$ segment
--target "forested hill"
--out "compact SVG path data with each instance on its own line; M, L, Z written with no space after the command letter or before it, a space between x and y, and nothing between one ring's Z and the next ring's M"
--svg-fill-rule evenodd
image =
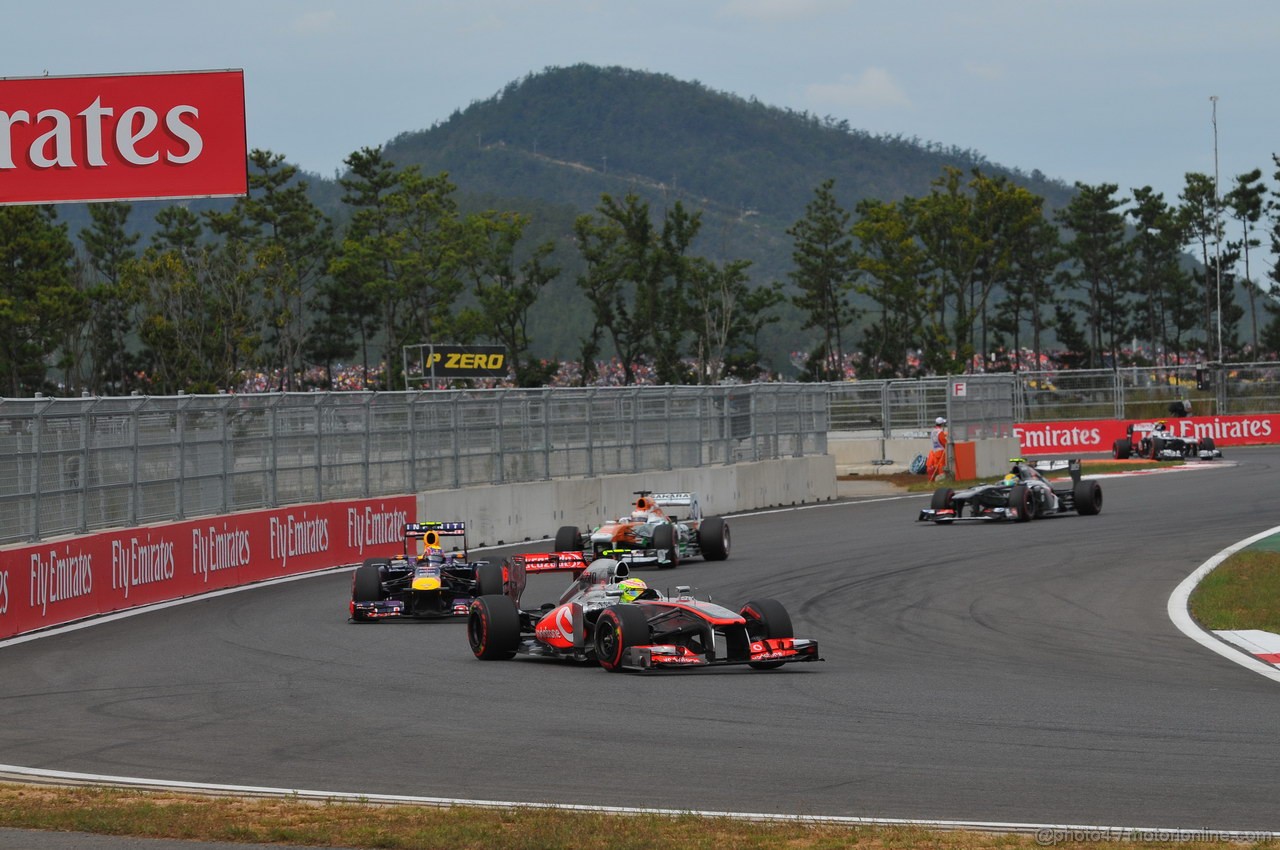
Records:
M596 209L603 194L621 198L632 192L648 202L655 222L678 200L702 216L702 229L692 251L715 262L750 260L749 278L757 285L786 280L792 268L792 240L785 232L801 218L822 182L833 179L835 200L850 212L863 197L896 202L907 196L925 196L947 166L1008 178L1045 198L1049 209L1066 205L1074 189L1038 173L996 166L976 152L913 139L872 135L843 121L782 108L665 75L625 69L580 65L545 70L511 83L489 99L473 103L426 130L406 131L390 141L370 139L364 147L379 148L396 168L418 165L426 176L447 172L464 211L488 209L524 212L532 216L525 243L530 246L552 238L559 244L553 261L562 273L546 287L529 317L535 355L575 359L591 326L591 316L575 283L582 264L571 239L573 218ZM811 348L798 311L786 302L778 308L779 321L762 330L760 342L772 367L785 368L787 352ZM350 213L341 202L343 190L335 179L306 173L311 199L342 230ZM142 234L144 246L156 229L155 215L172 202L154 201L134 203L128 229ZM85 205L64 205L58 210L74 239L91 223ZM230 200L179 201L192 210L230 210ZM289 150L271 151L289 161Z
M704 216L696 252L716 261L751 260L750 276L758 285L785 279L792 266L792 240L785 232L801 218L819 185L832 178L836 200L850 212L863 197L891 201L927 194L947 166L1005 176L1045 198L1048 209L1066 205L1074 189L1038 173L994 165L976 152L913 139L872 135L835 119L781 108L664 75L619 68L580 65L546 70L511 83L490 99L472 103L429 129L403 133L385 145L384 155L398 167L418 164L427 175L447 171L465 206L517 210L533 215L532 237L560 239L562 276L549 286L530 316L536 351L545 356L573 357L590 323L574 282L579 266L568 238L573 216L595 210L603 194L621 197L634 192L649 203L656 219L677 200ZM784 304L778 323L763 330L761 342L774 366L783 366L786 352L810 347L798 312Z
M926 194L947 165L1007 176L1045 198L1050 209L1066 203L1073 189L1040 174L995 166L978 153L899 137L874 136L833 119L776 107L661 74L581 65L550 69L510 84L491 99L471 104L429 130L403 133L385 147L386 156L398 165L420 164L426 173L448 172L462 193L564 205L583 212L593 210L602 194L637 193L659 211L678 199L704 214L704 254L717 259L746 257L756 262L755 276L782 277L790 264L790 242L783 232L801 217L818 184L833 178L836 200L850 211L864 197L889 201Z

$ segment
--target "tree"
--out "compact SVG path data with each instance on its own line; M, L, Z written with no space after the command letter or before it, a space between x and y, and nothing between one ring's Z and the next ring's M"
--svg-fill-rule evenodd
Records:
M663 284L673 265L668 245L652 225L648 204L631 193L620 203L607 194L602 197L595 216L583 215L576 219L574 229L577 244L587 268L577 279L593 310L594 322L591 337L584 341L584 355L593 354L601 333L609 336L621 365L625 384L635 384L638 366L645 355L652 355L651 347L655 338L654 323L659 320L682 323L684 307L678 296L664 290Z
M967 371L975 354L974 331L977 315L975 311L989 286L992 244L988 225L977 212L974 184L962 185L960 169L947 167L940 178L933 181L933 188L927 196L910 200L909 207L914 230L933 271L932 288L925 299L926 309L922 339L922 360L928 370L943 374Z
M884 378L909 376L913 372L908 353L918 345L929 292L933 286L933 267L914 234L909 203L893 204L867 198L854 209L858 217L852 225L852 232L860 244L856 259L861 276L855 290L869 298L876 306L864 331L862 346L862 374L866 377Z
M393 289L404 302L405 320L402 327L394 328L398 344L388 350L388 383L395 387L400 369L399 347L404 345L466 341L449 337L458 331L453 322L455 304L464 290L466 242L454 196L455 190L446 173L425 177L415 165L401 172L396 187L386 198L392 228L388 240L393 278Z
M1241 238L1237 245L1244 262L1244 286L1248 297L1251 322L1251 339L1253 350L1257 352L1259 341L1257 314L1257 297L1265 293L1252 278L1250 266L1250 249L1260 247L1261 241L1253 236L1253 229L1262 217L1267 187L1261 180L1262 174L1261 168L1236 176L1236 184L1225 196L1225 202L1241 229Z
M1182 248L1186 240L1185 219L1164 201L1163 195L1147 186L1133 190L1134 205L1128 212L1135 231L1130 245L1135 267L1134 290L1137 300L1131 334L1150 341L1156 365L1162 365L1166 355L1182 353L1183 336L1194 324L1195 311L1187 309L1198 303L1194 284L1183 266Z
M1042 209L1043 198L1026 199L1030 204L1021 226L1010 233L1010 266L1004 282L1004 297L997 306L996 327L1010 334L1013 359L1010 368L1019 369L1018 358L1022 349L1022 328L1029 325L1033 368L1038 369L1044 352L1043 335L1053 324L1051 316L1055 302L1054 288L1050 284L1065 255L1058 230L1044 217Z
M538 245L523 262L517 264L517 249L529 221L528 217L512 213L487 212L466 218L465 227L472 234L471 249L467 251L465 263L472 279L478 307L467 310L461 319L477 328L478 335L492 340L506 347L516 385L522 387L544 386L554 373L558 364L541 362L530 355L529 311L546 285L559 274L560 268L548 264L555 247L550 241Z
M857 317L857 311L848 298L856 280L858 265L850 227L850 214L839 206L833 195L834 180L828 179L818 186L801 219L785 232L793 239L792 261L795 268L787 274L798 290L791 300L806 315L802 328L819 330L820 340L810 351L807 373L816 379L828 381L842 379L845 360L842 329Z
M1200 289L1201 323L1206 349L1215 350L1220 347L1221 339L1215 328L1222 326L1214 321L1221 295L1211 248L1220 246L1220 203L1217 197L1216 184L1211 176L1199 173L1186 173L1184 191L1179 196L1182 202L1179 208L1186 227L1186 240L1198 250L1199 266L1193 273ZM1218 346L1212 344L1216 339Z
M284 163L284 156L256 148L249 153L249 197L238 199L229 213L205 212L210 229L228 244L245 242L250 250L246 256L255 277L261 329L263 365L276 372L275 388L281 390L297 389L296 378L305 366L302 355L308 344L318 292L333 249L332 225L309 198L307 181L298 179L298 168Z
M1111 369L1119 366L1119 347L1129 323L1129 305L1126 297L1131 288L1132 266L1125 240L1125 221L1119 209L1128 199L1114 197L1118 187L1115 183L1092 186L1076 182L1077 193L1068 205L1057 213L1058 220L1073 232L1073 237L1065 247L1074 266L1067 278L1074 287L1084 292L1084 299L1075 303L1084 310L1087 322L1088 368L1101 366L1100 354L1105 351L1109 353Z
M126 229L132 207L129 203L110 202L88 204L92 227L80 230L79 237L88 257L87 266L94 277L85 290L90 306L87 331L89 364L86 377L89 388L94 394L125 394L133 387L134 359L129 352L127 338L133 327L133 318L130 314L134 304L133 295L121 281L122 267L135 256L134 248L141 236L137 233L128 233Z
M691 271L689 287L696 379L699 384L716 384L729 374L751 381L759 374L758 334L764 325L777 320L771 310L784 299L777 285L752 289L747 272L752 262L738 259L720 264L696 257L690 264Z
M65 226L57 224L53 208L48 206L0 206L0 378L6 387L5 396L20 397L49 388L46 381L47 359L54 355L60 342L77 328L87 315L87 303L83 294L74 287L72 280L74 249L67 236Z
M330 322L339 325L345 323L356 332L365 378L371 373L371 348L380 338L386 347L378 359L389 362L390 348L399 346L398 328L402 301L395 282L395 262L391 240L394 227L388 198L396 188L400 179L393 163L384 158L381 151L373 148L363 148L347 156L348 176L339 180L344 190L343 203L352 208L350 221L330 265L330 278L321 295ZM327 323L322 333L326 340L336 331Z

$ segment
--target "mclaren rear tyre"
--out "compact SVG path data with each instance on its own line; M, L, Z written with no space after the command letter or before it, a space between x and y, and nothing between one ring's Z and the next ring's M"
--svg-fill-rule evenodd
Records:
M794 630L789 614L781 603L774 599L765 598L748 601L739 612L746 619L748 635L752 640L786 638L794 638ZM751 662L749 666L755 669L773 669L781 666L786 662L780 660Z
M719 516L704 519L701 523L697 532L700 551L704 559L710 561L726 560L730 550L730 533L728 524Z
M476 596L502 595L505 589L504 570L500 564L488 563L477 564L475 577L476 583Z
M610 607L601 612L596 622L594 642L597 661L606 671L621 672L627 648L648 643L650 639L648 621L642 609L636 605L623 604Z
M653 548L658 552L659 561L658 566L664 569L676 568L679 564L679 552L676 542L675 526L669 525L658 525L654 530L652 541Z
M580 534L578 528L573 526L564 526L559 528L555 536L555 552L563 552L582 551L582 543Z
M1122 438L1114 441L1112 454L1113 458L1122 460L1127 459L1132 455L1132 446L1131 441L1127 438Z
M1097 481L1089 480L1081 480L1074 485L1073 492L1076 511L1081 515L1095 515L1100 512L1103 499L1101 486Z
M482 660L506 660L515 656L520 640L520 616L514 600L504 595L488 595L479 597L472 602L468 617L468 641L475 657Z
M380 559L371 559L366 561L354 571L352 583L352 598L354 602L376 602L382 598L381 568L386 562ZM359 614L353 614L352 619L356 622L376 622L376 620Z
M1033 495L1028 487L1022 484L1017 484L1010 490L1008 507L1015 512L1015 522L1027 522L1035 517L1036 509Z

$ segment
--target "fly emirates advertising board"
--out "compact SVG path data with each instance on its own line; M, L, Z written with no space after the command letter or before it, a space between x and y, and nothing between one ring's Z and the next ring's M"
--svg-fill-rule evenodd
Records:
M206 197L234 197L247 195L247 152L243 71L237 70L63 77L0 78L0 205Z

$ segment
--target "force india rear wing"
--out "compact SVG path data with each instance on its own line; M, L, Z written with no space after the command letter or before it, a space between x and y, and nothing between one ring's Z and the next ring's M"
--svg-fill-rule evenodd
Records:
M687 511L680 512L688 519L701 519L701 510L696 493L654 493L651 497L655 505L665 510L670 507L687 508Z

